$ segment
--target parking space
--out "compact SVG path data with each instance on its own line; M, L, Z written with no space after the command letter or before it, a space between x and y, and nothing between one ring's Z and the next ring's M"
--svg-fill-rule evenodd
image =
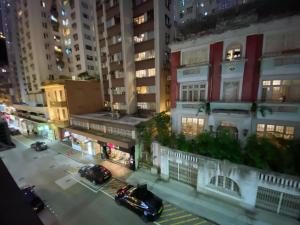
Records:
M125 186L126 184L127 186L126 182L124 182L115 178L111 178L111 180L110 180L101 187L101 191L105 193L111 197L114 198L115 194L117 191L119 189Z
M183 210L167 202L164 202L164 210L159 219L155 222L156 224L165 225L213 225L216 223L213 223L186 211Z

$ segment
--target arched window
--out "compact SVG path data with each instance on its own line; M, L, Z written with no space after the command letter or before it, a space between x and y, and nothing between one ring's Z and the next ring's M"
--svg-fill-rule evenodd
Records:
M229 45L228 46L226 49L226 60L229 61L240 59L242 54L242 45L238 43L233 43Z
M227 177L221 176L215 176L211 178L210 183L210 184L219 188L223 191L227 193L233 193L239 196L240 196L240 191L239 187L237 183L231 179Z

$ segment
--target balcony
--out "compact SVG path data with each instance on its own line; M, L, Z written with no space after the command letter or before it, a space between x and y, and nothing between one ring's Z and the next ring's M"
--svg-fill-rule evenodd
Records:
M124 78L112 78L111 81L111 86L113 87L117 87L124 86Z
M110 65L110 69L111 71L122 70L123 68L123 61L119 61L115 62L111 62Z
M208 77L209 67L208 63L204 65L194 65L182 67L177 69L177 81L180 82L184 82L203 81L207 81Z
M125 97L125 93L123 94L114 94L113 97L113 103L126 103Z
M136 78L136 86L148 86L155 85L155 76L151 77L148 77Z
M50 107L67 107L67 102L65 101L60 101L62 102L56 101L50 101Z
M243 116L241 115L248 116L249 116L252 103L244 102L212 102L210 103L211 113L218 114L231 115L233 114Z
M223 61L222 64L222 77L225 78L236 78L243 77L244 72L245 60L243 59L239 60L227 61Z
M25 105L14 104L13 106L17 111L19 110L29 112L33 112L39 114L47 114L47 109L46 105L45 107L39 107L35 106Z
M149 11L154 8L153 0L147 0L147 1L137 6L133 6L133 17L137 17L137 16L141 15L146 12Z
M261 70L261 75L264 76L268 76L288 74L298 74L300 70L300 54L296 54L294 55L283 55L277 56L265 57L262 59Z
M261 106L266 106L272 109L272 114L268 113L267 112L264 118L260 113L257 113L257 118L260 119L276 120L293 121L300 122L300 103L296 103L268 102L262 102L264 103L259 103L258 106L263 105Z
M121 33L121 29L120 24L121 23L117 24L109 28L107 28L107 36L110 37L117 35Z
M153 31L154 29L154 20L152 20L154 19L150 20L144 23L136 25L134 25L134 35L138 35L146 32Z
M154 68L155 66L155 60L154 58L152 59L147 59L139 61L137 61L135 62L135 66L136 70L140 70Z
M119 5L120 4L118 4L114 6L106 9L106 18L110 18L112 17L120 14Z
M122 42L111 45L108 47L109 51L109 54L112 55L119 52L122 52L122 43L120 43Z
M137 94L137 101L140 102L156 102L156 98L155 93L150 93L148 94Z
M199 107L202 102L198 102L184 101L177 101L176 104L176 109L189 110L193 110L196 114L198 111Z
M145 41L138 43L137 42L134 46L135 53L143 52L145 51L154 49L154 39L149 40Z

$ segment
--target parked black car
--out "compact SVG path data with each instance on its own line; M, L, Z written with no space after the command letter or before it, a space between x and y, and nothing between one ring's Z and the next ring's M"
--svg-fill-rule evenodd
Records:
M163 210L163 204L161 199L148 190L146 185L135 187L131 185L128 185L118 190L115 196L115 201L119 204L123 205L132 210L143 217L144 219L152 221L156 220L161 214Z
M23 193L25 201L29 204L36 213L38 213L43 210L45 206L44 203L39 196L38 197L34 191L34 187L36 186L30 186L28 187L22 188L21 190Z
M101 165L88 165L80 168L79 171L78 171L81 177L84 177L95 184L101 184L105 182L107 180L111 178L111 172L106 168Z
M10 132L10 133L13 137L15 135L19 135L22 133L17 129L13 128L9 128Z
M42 151L48 149L48 147L45 142L42 142L38 141L34 143L32 145L31 143L31 148L37 151Z

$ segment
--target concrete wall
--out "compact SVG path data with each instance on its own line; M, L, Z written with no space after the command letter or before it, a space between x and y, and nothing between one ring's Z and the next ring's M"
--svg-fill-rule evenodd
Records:
M69 110L69 114L78 114L91 113L95 112L100 111L103 109L103 103L100 88L100 82L98 81L78 81L66 80L65 83L66 96L68 109Z
M156 142L152 142L153 160L153 165L159 168L161 178L166 180L170 179L169 164L171 162L175 162L181 165L187 166L190 168L195 168L197 171L197 176L196 191L233 202L243 207L248 208L254 207L256 204L256 200L258 187L266 188L272 191L277 191L294 196L299 199L300 195L300 178L270 171L265 171L243 165L235 164L225 160L223 161L199 155L184 152L172 149L162 146ZM239 193L235 193L224 188L223 189L210 183L214 176L222 176L231 180L236 183L239 189Z

